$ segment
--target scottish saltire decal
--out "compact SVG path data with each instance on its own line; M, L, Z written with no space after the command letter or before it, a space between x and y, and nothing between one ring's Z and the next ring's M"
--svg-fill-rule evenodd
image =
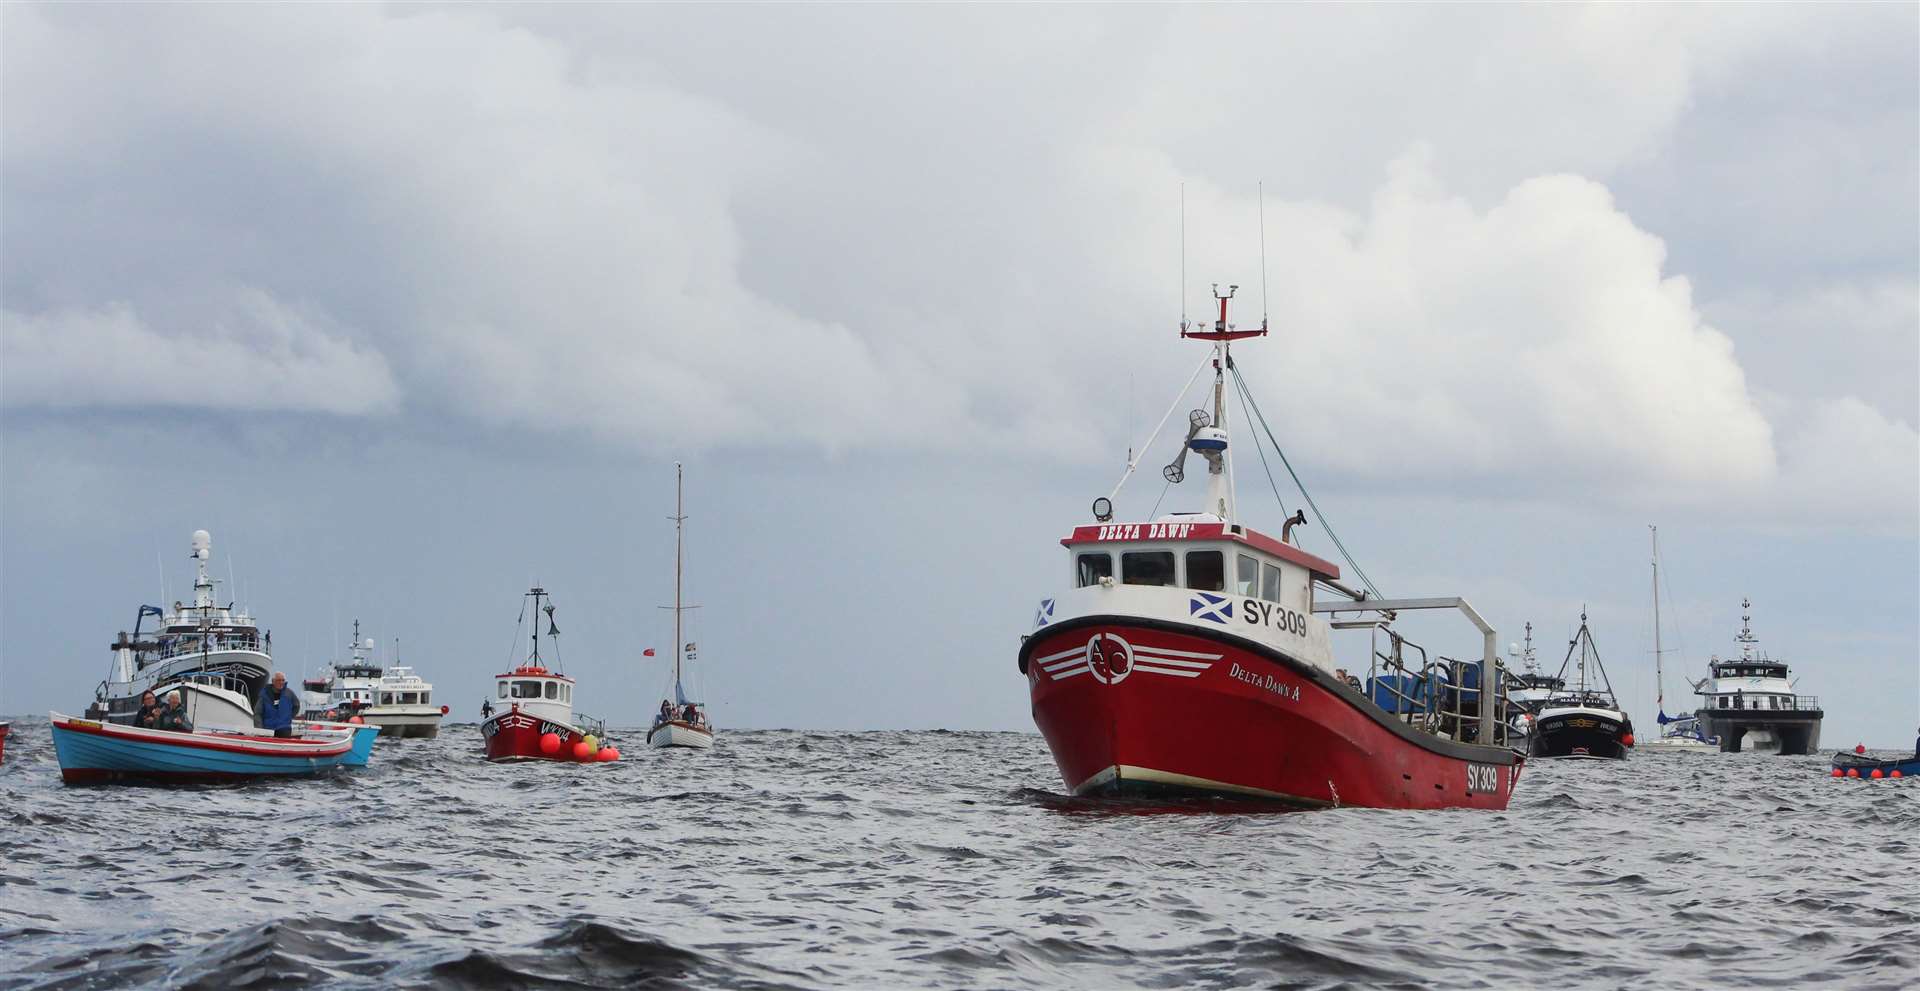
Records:
M1203 592L1196 592L1190 601L1190 617L1208 620L1224 625L1232 618L1232 602L1228 598Z
M1043 599L1037 610L1034 622L1035 628L1043 627L1049 623L1054 613L1055 599Z

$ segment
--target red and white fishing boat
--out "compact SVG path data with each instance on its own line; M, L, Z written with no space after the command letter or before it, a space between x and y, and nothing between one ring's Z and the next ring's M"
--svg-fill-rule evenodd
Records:
M1171 486L1182 481L1190 452L1207 462L1207 495L1202 510L1131 523L1114 521L1113 502L1138 463L1132 462L1111 495L1094 501L1094 522L1076 526L1067 538L1069 590L1042 601L1017 659L1029 683L1033 716L1069 789L1077 795L1202 796L1272 801L1300 807L1363 806L1393 808L1506 807L1525 758L1505 743L1504 692L1481 706L1481 671L1494 671L1490 684L1503 685L1493 631L1461 597L1391 600L1341 583L1339 567L1298 547L1294 531L1307 517L1296 512L1276 538L1244 525L1237 517L1227 427L1229 376L1251 423L1267 424L1234 365L1233 342L1266 335L1266 325L1241 331L1228 322L1229 299L1215 288L1219 319L1210 326L1181 324L1181 337L1208 342L1212 350L1154 433L1164 426L1209 364L1214 372L1209 407L1192 411L1180 456L1162 472ZM1461 610L1482 633L1482 658L1478 663L1431 659L1389 626L1403 610L1437 608ZM1336 629L1372 639L1371 657L1351 665L1365 680L1336 667L1331 635ZM1279 455L1271 428L1263 434Z
M540 655L540 618L545 616L557 666L557 626L552 618L555 610L543 588L535 586L526 595L533 605L532 652L525 662L496 677L496 708L481 724L486 759L493 761L549 760L579 762L605 762L619 759L619 750L604 743L606 734L602 722L573 713L574 680L555 670L548 670ZM523 609L521 620L523 626L527 616Z

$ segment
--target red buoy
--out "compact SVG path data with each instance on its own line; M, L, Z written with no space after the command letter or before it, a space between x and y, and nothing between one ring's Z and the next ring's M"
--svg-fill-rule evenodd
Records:
M1846 773L1849 778L1859 778L1859 772L1857 768L1849 768Z
M1844 771L1840 768L1836 767L1831 770L1831 776L1837 778L1844 777Z
M620 757L619 751L615 747L608 746L600 749L597 755L596 759L602 762L608 762L617 761Z
M579 760L587 760L592 756L593 752L583 740L574 744L573 751L574 757Z
M1622 741L1623 745L1630 747L1634 746L1634 735L1630 733L1623 736Z
M550 732L542 734L540 738L539 745L542 752L548 755L556 754L559 750L561 745L561 738L555 733Z
M450 711L450 707L443 704L440 711L443 716L449 715Z
M347 720L350 724L359 725L365 724L362 717L358 715L354 715Z
M1856 754L1863 754L1867 751L1862 742L1861 744L1857 744L1855 750Z
M1895 769L1890 772L1889 777L1894 778L1902 778L1902 771L1898 769Z
M1879 768L1874 768L1871 772L1871 778L1878 779L1885 776L1883 770Z

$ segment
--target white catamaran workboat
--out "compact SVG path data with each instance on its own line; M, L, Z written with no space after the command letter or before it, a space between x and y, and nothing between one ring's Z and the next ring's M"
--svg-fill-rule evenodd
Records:
M148 605L140 606L132 635L123 631L112 645L113 659L108 677L96 688L96 699L87 713L91 718L130 724L138 712L143 692L179 692L194 726L206 729L251 730L254 720L254 703L271 675L271 634L260 630L253 618L230 602L223 607L215 602L215 581L207 573L212 538L206 529L192 534L191 553L196 569L192 606L175 601L170 611ZM157 620L157 628L143 638L142 625L149 616Z
M1718 738L1721 752L1751 751L1782 755L1807 755L1818 750L1823 713L1817 697L1796 695L1787 664L1767 657L1750 629L1750 601L1743 599L1742 629L1736 639L1741 648L1741 657L1731 659L1711 658L1711 677L1694 686L1704 705L1695 713L1707 733Z
M698 607L684 605L682 601L683 553L683 528L686 517L683 508L683 469L676 463L676 516L675 601L672 607L674 635L673 640L674 657L672 697L663 701L650 729L647 742L651 749L674 747L705 749L713 747L714 731L704 704L690 699L684 687L683 672L684 661L693 659L695 644L683 642L682 616L686 610Z

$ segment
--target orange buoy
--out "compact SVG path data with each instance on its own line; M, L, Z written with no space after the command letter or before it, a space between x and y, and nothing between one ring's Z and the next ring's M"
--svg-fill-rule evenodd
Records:
M1871 772L1871 778L1878 779L1884 777L1884 771L1879 768L1874 768Z
M358 715L354 715L347 720L350 724L357 725L361 725L365 723L362 717Z
M1856 754L1863 754L1867 751L1862 742L1861 744L1857 744L1855 750Z
M1844 777L1844 771L1840 768L1836 767L1831 770L1831 776L1837 778Z
M593 750L589 748L586 742L583 740L574 744L573 751L574 757L579 760L587 760L593 755Z
M1849 768L1846 773L1849 778L1859 778L1859 772L1857 768Z
M548 732L541 735L539 744L542 752L549 755L553 755L559 751L561 743L560 737L556 733Z
M620 756L618 749L608 745L597 752L596 759L602 762L610 762L619 760Z

